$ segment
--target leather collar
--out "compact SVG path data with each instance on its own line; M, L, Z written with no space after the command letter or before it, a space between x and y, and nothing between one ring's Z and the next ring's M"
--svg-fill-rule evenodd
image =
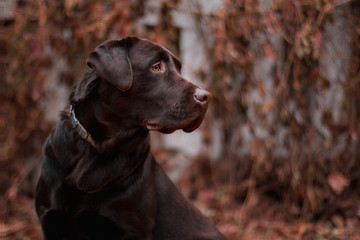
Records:
M73 127L82 138L88 142L93 146L95 146L95 142L90 134L82 125L78 120L76 117L73 106L71 104L70 106L70 110L69 117Z

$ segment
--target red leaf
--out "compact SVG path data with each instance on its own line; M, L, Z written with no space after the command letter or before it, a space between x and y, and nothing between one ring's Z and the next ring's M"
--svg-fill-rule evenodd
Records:
M319 30L317 30L313 32L310 37L310 40L312 48L312 54L314 59L318 59L321 53L323 46L323 33Z
M349 184L349 181L345 176L338 172L334 172L330 174L327 180L329 185L332 189L337 195L340 195Z
M268 42L266 44L265 42L264 49L265 53L267 57L273 60L277 60L278 56L277 58L277 54L272 45Z

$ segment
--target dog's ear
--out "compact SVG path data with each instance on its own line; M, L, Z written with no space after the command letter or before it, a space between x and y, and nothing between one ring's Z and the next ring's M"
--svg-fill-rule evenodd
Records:
M89 70L84 76L82 80L77 84L73 93L72 99L76 102L77 102L88 97L98 83L99 76L96 74L94 70Z
M128 51L125 39L121 40L116 40L108 41L96 48L94 52L90 53L86 61L87 65L94 70L100 77L108 82L117 88L122 91L127 91L131 87L133 80L133 75L131 63L127 53Z

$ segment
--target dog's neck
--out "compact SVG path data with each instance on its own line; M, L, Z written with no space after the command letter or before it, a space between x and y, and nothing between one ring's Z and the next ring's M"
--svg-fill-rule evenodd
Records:
M139 127L125 125L126 119L123 121L117 117L120 115L115 116L110 112L106 112L106 107L102 106L100 107L101 102L99 101L88 102L84 101L76 106L72 106L73 116L70 111L70 119L72 122L73 127L77 130L80 136L86 140L96 149L101 153L106 152L108 153L116 149L117 151L128 152L132 151L148 138L149 133L146 129ZM74 122L71 118L75 118L79 123L76 128Z
M93 146L97 145L96 144L90 133L87 131L79 121L76 116L74 109L72 105L70 105L70 108L68 116L69 116L71 122L73 127L81 137Z
M66 181L69 186L73 186L85 192L94 193L102 191L115 184L130 181L139 174L147 163L147 159L151 158L149 132L143 129L137 129L133 128L126 131L122 129L117 133L112 133L112 138L102 140L96 139L94 145L88 142L82 141L75 141L69 144L74 150L75 155L67 156L63 155L65 151L62 147L66 148L70 147L66 143L62 130L56 130L52 136L51 144L56 146L54 153L62 168L67 172ZM86 109L82 109L82 106L78 106L78 108L74 109L74 113L83 126L90 134L96 131L92 128L98 127L102 127L99 119L89 113L93 110ZM62 116L65 121L65 125L59 125L58 127L66 126L72 128L68 114L64 112ZM88 113L87 118L81 116L85 113ZM109 171L106 175L102 174L105 171ZM114 129L120 129L115 126Z
M133 181L143 170L145 165L149 164L148 160L152 157L149 146L148 139L138 146L136 150L126 153L121 152L115 153L114 152L107 154L94 154L91 150L87 152L75 162L66 178L66 181L69 186L75 186L76 188L88 193L94 193L101 192L108 189L109 187L120 184L125 188L128 184L129 181Z

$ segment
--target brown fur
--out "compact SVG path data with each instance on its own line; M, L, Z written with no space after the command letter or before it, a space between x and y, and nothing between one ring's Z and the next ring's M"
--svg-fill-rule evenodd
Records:
M190 132L196 129L201 123L206 111L210 94L182 78L180 74L181 63L172 53L163 47L147 40L135 38L126 38L121 40L106 42L93 51L87 60L90 69L71 94L69 103L73 106L76 116L95 141L94 145L81 138L70 122L68 110L64 111L56 128L45 144L45 157L41 174L36 193L36 210L41 223L45 239L143 239L226 239L223 235L194 207L182 196L157 163L150 151L149 138L149 129L169 133L179 129ZM151 68L159 62L160 70L156 72Z

